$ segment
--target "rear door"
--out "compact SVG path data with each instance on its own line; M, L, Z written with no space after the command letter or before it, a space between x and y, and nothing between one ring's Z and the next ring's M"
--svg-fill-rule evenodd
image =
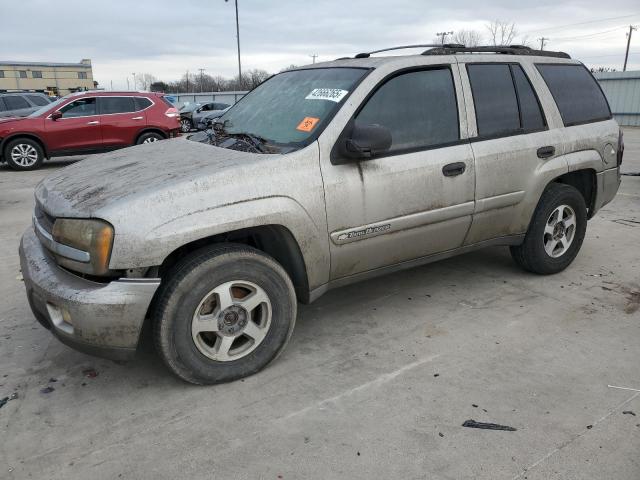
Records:
M98 102L101 118L101 123L103 143L105 148L115 148L133 145L138 133L146 123L146 117L143 112L137 111L135 99L131 96L104 96L99 98Z
M472 225L465 241L466 246L503 236L507 244L511 237L526 232L531 215L545 184L544 177L552 178L563 173L566 168L565 162L557 158L562 152L562 139L557 129L549 129L547 119L530 79L534 73L530 64L527 72L520 63L499 61L479 63L460 57L461 72L467 93L466 98L470 98L468 112L470 128L474 130L470 138L476 165L476 201Z
M390 130L393 142L390 150L384 155L365 161L334 165L325 158L321 159L331 251L331 276L333 280L407 262L461 246L470 224L473 210L475 172L471 148L466 138L466 121L461 125L465 107L458 100L463 99L456 65L419 67L399 71L382 80L356 112L353 121L362 124L378 124Z
M102 136L100 126L100 118L98 114L96 101L96 97L86 97L69 102L57 110L63 114L61 118L53 120L50 114L45 120L45 133L47 146L49 151L58 153L63 152L98 150L102 148Z

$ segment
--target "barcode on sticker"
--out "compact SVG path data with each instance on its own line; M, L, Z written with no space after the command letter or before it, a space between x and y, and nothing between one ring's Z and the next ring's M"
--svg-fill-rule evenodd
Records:
M312 91L305 99L325 100L332 101L337 103L341 101L349 92L345 90L340 89L326 88L317 88Z

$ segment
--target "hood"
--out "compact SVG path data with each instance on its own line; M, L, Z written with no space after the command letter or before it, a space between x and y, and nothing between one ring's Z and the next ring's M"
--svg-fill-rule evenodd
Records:
M182 139L176 139L145 144L91 157L60 170L42 181L36 188L35 195L37 200L49 214L58 217L91 217L104 207L117 207L134 198L158 195L163 191L169 195L177 190L177 186L206 179L214 183L217 177L226 171L243 169L267 156L225 149Z

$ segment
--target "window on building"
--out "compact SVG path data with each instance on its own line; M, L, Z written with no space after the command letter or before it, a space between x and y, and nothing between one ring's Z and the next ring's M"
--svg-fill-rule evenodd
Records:
M378 124L390 129L393 142L390 151L395 152L409 149L422 148L449 143L459 139L458 111L453 78L450 70L446 68L417 71L399 75L384 83L374 94L358 114L355 121L359 124Z
M87 76L87 72L78 72L78 79L85 79L89 78Z
M82 117L87 116L96 115L96 98L85 98L77 100L66 105L59 110L62 114L63 118L67 118Z
M4 99L7 110L20 110L18 109L32 108L29 104L26 99L21 96L15 95L8 95L3 97Z
M19 71L19 77L22 78L27 78L27 71Z
M0 70L0 78L5 78L5 75L3 70Z
M34 70L32 72L32 78L42 78L42 71L38 71Z
M101 114L112 114L133 112L135 111L134 98L132 97L101 97L99 101L100 103L100 110Z
M560 112L564 125L568 126L608 119L612 116L608 104L597 82L588 70L583 65L555 64L547 64L545 65L536 65L552 94Z

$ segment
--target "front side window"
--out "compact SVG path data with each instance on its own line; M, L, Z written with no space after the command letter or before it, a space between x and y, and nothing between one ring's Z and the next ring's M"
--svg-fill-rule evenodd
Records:
M442 68L403 73L387 81L375 92L356 116L356 122L361 125L376 124L383 126L390 130L392 139L391 153L411 149L417 149L450 143L459 139L459 123L455 87L450 69Z
M15 95L17 96L5 96L4 99L7 109L8 110L15 110L29 108L31 107L25 98Z
M66 105L59 110L63 114L62 117L67 118L83 117L87 116L96 115L96 98L85 98L77 100Z
M319 68L287 71L273 76L245 96L221 117L226 134L251 134L264 139L273 144L295 148L300 148L317 132L329 122L358 82L368 71L367 69L333 67L335 68Z
M560 112L564 125L567 126L604 120L611 118L611 113L608 103L597 82L591 74L583 65L561 64L541 64L536 66L550 90Z
M100 101L100 114L113 114L134 112L135 110L134 97L101 97L99 101Z

